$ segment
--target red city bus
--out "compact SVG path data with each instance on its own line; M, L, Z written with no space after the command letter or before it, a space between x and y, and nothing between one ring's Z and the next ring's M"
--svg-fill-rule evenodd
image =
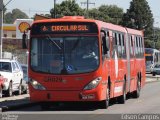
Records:
M134 97L138 98L140 94L140 89L144 86L145 82L145 64L144 49L143 32L136 30L127 28L109 23L104 22L96 20L86 19L82 17L71 16L55 19L50 19L35 21L30 29L29 56L29 83L30 97L31 101L44 103L60 101L98 101L102 107L108 108L109 103L109 99L117 97L120 103L125 103L126 98L126 94L130 93ZM46 107L45 104L41 104L42 107Z

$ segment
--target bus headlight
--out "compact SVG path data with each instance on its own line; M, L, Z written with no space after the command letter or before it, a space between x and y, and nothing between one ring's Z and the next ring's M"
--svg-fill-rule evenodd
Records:
M47 89L38 82L36 80L30 79L30 81L29 81L33 88L37 90L45 90Z
M102 80L102 77L97 77L97 78L93 80L88 84L84 87L84 90L90 90L96 88L101 80Z

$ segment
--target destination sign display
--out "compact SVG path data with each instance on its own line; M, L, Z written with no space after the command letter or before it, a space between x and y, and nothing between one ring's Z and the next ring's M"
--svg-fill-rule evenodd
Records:
M43 25L45 26L42 26L41 30L44 32L49 31L55 32L62 31L66 32L69 31L88 31L89 30L89 26L85 25L59 25L47 26Z
M58 22L54 23L38 23L33 25L31 29L31 33L32 35L41 34L67 34L65 33L69 34L72 33L70 34L75 33L98 33L98 29L96 24L94 23L85 23L77 22L79 23L75 22L76 23L70 22L69 23L67 22L58 23L60 22L56 23Z

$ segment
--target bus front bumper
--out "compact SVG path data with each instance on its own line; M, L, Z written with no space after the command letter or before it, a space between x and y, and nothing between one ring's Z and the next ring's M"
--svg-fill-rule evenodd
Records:
M58 101L56 102L67 101L100 101L104 99L99 91L82 91L84 92L80 91L37 91L33 90L35 91L30 91L30 100L34 102L53 102L51 101L55 102Z

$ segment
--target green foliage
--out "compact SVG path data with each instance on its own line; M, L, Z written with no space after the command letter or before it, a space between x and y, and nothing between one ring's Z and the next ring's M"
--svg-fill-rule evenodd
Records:
M153 30L153 23L154 21L153 16L147 1L145 0L132 0L130 3L130 8L126 11L128 12L124 14L122 20L121 24L124 26L126 26L132 28L141 30L145 30L145 36L151 35Z
M84 9L80 8L78 4L77 4L75 0L66 0L68 1L64 1L60 4L56 4L55 8L56 12L56 18L62 17L65 16L86 16L86 18L88 18L100 20L107 22L116 23L114 24L119 24L120 20L121 21L123 14L123 9L121 8L119 8L115 5L103 5L98 8L94 8L90 10L88 10L88 13L86 13L87 11ZM50 10L50 12L53 19L55 15L54 16L54 8Z
M145 39L145 47L148 48L153 48L154 46L154 42L149 39Z
M105 22L110 22L115 24L119 24L120 20L121 21L123 14L123 9L121 8L119 8L115 5L108 5L110 6L106 5L103 5L98 8L99 9L94 8L90 10L89 9L88 17L91 18L104 21Z
M120 20L121 21L123 14L123 9L118 7L115 5L108 5L110 6L106 5L103 5L99 7L99 10L103 16L108 16L108 20L105 20L105 22L110 22L114 24L119 24Z
M18 9L13 9L12 12L9 12L5 14L4 19L4 23L12 24L16 19L26 19L30 18L26 15L27 14Z
M147 1L145 0L132 0L130 3L130 8L126 10L128 11L123 15L123 16L121 24L124 26L131 28L137 29L140 30L144 30L144 36L149 39L145 39L145 47L153 47L159 44L154 45L154 40L150 38L152 37L150 36L153 36L153 24L154 20L153 16L152 11L151 11Z
M78 16L83 15L83 11L75 1L76 0L66 0L68 1L64 1L60 4L56 4L55 8L51 9L50 11L51 15L51 16L53 19L55 15L54 14L54 9L56 10L56 18L58 18L64 16Z
M155 29L155 34L157 37L158 38L156 44L155 43L155 48L160 49L160 29L158 28Z

